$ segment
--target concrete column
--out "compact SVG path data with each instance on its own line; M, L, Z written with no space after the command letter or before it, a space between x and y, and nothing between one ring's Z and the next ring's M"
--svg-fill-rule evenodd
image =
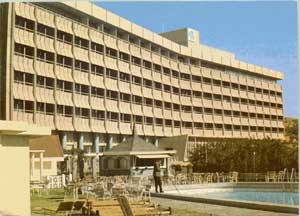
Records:
M96 134L94 138L94 149L96 153L99 153L99 142L100 138L99 134Z
M40 155L40 180L42 183L43 169L43 152L41 152Z
M82 133L80 133L79 136L79 149L82 150L84 149L83 145L84 141L84 137Z
M113 140L113 136L111 135L109 135L108 138L107 148L109 151L112 147Z
M155 139L155 146L158 147L159 142L157 136Z
M31 180L33 180L34 176L34 163L35 157L34 153L31 153L31 168L30 172L31 170L31 174L30 177L31 175Z
M97 157L99 156L96 156L92 158L92 172L93 178L96 178L97 176L97 170L98 166L97 165L98 161Z
M61 141L63 149L65 149L65 148L67 144L67 133L65 132L63 132L62 139L62 141Z

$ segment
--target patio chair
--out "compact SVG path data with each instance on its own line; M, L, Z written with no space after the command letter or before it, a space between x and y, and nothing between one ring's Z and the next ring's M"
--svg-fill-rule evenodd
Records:
M271 181L276 182L277 180L277 175L276 171L268 171L265 178L266 182L270 182Z
M238 182L238 174L240 173L236 172L231 172L229 176L229 182Z
M165 209L158 207L160 208L150 208L145 206L143 207L136 208L132 208L126 196L119 196L118 199L119 204L123 213L123 216L152 216L167 215L171 215L171 208Z

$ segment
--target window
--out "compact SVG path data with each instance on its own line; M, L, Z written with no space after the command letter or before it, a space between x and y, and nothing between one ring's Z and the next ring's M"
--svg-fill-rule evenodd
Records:
M119 52L119 56L120 60L127 62L131 61L130 60L130 55L127 54L122 52Z
M227 130L231 131L232 129L232 125L228 124L223 125L225 126L225 130Z
M56 85L57 89L67 92L72 92L73 88L73 83L67 81L61 80L57 80Z
M143 122L143 117L142 116L138 116L134 115L133 118L134 119L134 123L142 124Z
M118 100L119 96L118 95L119 93L115 91L107 90L106 91L106 97L109 99L114 100Z
M191 129L192 127L192 122L182 122L184 128L186 128Z
M54 53L48 52L43 50L37 49L37 59L44 62L53 63L54 61Z
M222 86L225 88L230 88L230 83L225 81L222 81Z
M180 112L180 105L178 104L173 104L173 110L179 112Z
M158 100L154 100L154 104L156 108L162 108L162 101Z
M190 75L189 74L181 73L180 74L180 78L181 80L190 81Z
M143 86L148 88L152 88L152 81L147 79L143 79Z
M161 91L162 89L162 84L158 82L154 82L154 89Z
M131 115L129 114L120 114L120 120L123 122L127 123L131 123Z
M198 129L203 129L203 123L195 122L194 125L195 128Z
M193 107L193 109L194 113L201 114L203 113L203 111L202 107Z
M134 95L132 97L134 105L135 104L141 105L142 103L142 97Z
M170 76L171 74L171 70L169 68L165 68L164 66L163 70L163 74L167 76Z
M213 79L213 85L217 86L221 86L221 82L222 81L218 80Z
M247 91L247 86L245 85L241 85L240 83L240 90L245 91Z
M92 110L92 118L100 120L104 120L105 116L105 111L96 110Z
M65 43L71 44L73 39L73 36L71 34L58 30L57 31L57 40Z
M230 110L224 110L224 115L227 116L231 116L232 115L232 111Z
M202 92L198 91L193 91L193 97L196 98L201 98L202 96Z
M18 83L29 85L33 85L33 74L26 73L19 71L14 71L14 80L17 84Z
M21 17L16 15L15 19L15 23L16 27L29 31L34 31L34 21Z
M238 89L239 87L239 85L235 83L231 83L231 87L234 89Z
M181 126L181 122L179 121L174 121L174 127L176 128L180 128Z
M92 64L91 67L91 74L98 75L99 76L103 76L104 74L104 68L101 66L97 66L99 65Z
M222 96L218 94L213 94L213 96L214 100L218 101L222 100Z
M73 62L72 58L66 57L67 56L57 55L57 64L62 66L65 67L72 68Z
M124 93L120 93L120 101L127 102L129 102L130 104L131 100L131 95L129 94Z
M214 113L217 115L219 115L219 116L223 114L222 110L220 109L214 109Z
M54 29L48 26L38 23L37 26L37 30L38 34L51 38L55 37L54 36Z
M170 127L172 127L172 120L169 119L165 119L165 126Z
M144 105L148 106L152 106L153 104L153 99L148 98L144 98Z
M155 71L160 73L161 71L161 66L156 64L153 64L154 68Z
M99 88L95 87L91 87L91 95L94 97L103 98L104 96L104 89Z
M212 94L210 93L203 93L203 96L205 99L212 100Z
M218 130L222 130L223 129L223 125L221 124L215 124L215 129Z
M134 56L132 56L131 60L133 64L140 66L141 64L141 59Z
M185 96L190 97L191 95L191 90L183 89L181 89L181 96Z
M140 85L142 84L142 79L140 77L134 76L132 74L132 80L133 84Z
M185 106L183 105L181 106L182 112L189 113L191 113L192 109L192 107L190 106Z
M106 47L106 55L114 58L117 58L117 50L110 48Z
M172 104L168 102L164 102L164 109L169 110L173 109L172 108Z
M28 113L33 113L34 107L34 102L32 101L28 101L16 99L14 99L14 110Z
M101 54L102 54L104 50L104 46L100 44L94 43L96 42L91 42L91 51L94 52Z
M110 69L107 68L106 71L106 77L117 80L118 78L118 71Z
M85 108L76 107L75 109L75 113L76 117L86 118L90 118L89 117L90 110Z
M205 128L205 129L212 130L213 128L213 124L211 123L206 123L204 124Z
M203 83L207 84L211 84L211 79L209 78L203 77Z
M88 72L89 68L89 63L83 61L77 60L75 60L75 69L83 72Z
M54 104L44 103L37 102L37 112L45 114L52 115L54 114Z
M209 108L204 108L204 112L205 114L209 114L209 115L213 114L213 109Z
M179 78L179 72L174 70L172 70L172 77L175 78Z
M148 61L144 60L143 61L143 67L150 70L152 69L152 63Z
M79 47L83 49L88 49L89 47L89 41L85 39L75 36L75 46Z
M73 114L73 107L69 106L57 105L57 112L60 116L61 115L68 117L71 117Z
M192 81L194 82L201 83L202 80L200 76L192 75Z
M159 118L156 118L155 120L155 124L159 126L162 126L163 124L163 119Z
M34 54L34 48L27 46L21 44L15 43L15 54L20 55L24 57L31 58L33 58Z
M42 76L37 76L37 81L36 79L37 85L38 86L44 88L53 89L54 87L54 79Z
M83 95L88 95L89 93L89 86L76 83L75 84L75 93Z

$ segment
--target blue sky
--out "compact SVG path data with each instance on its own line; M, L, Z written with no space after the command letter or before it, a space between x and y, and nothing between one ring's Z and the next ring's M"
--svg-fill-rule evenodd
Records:
M235 53L237 59L284 72L285 76L284 80L280 82L283 86L284 92L284 110L285 116L292 117L298 116L297 103L298 95L297 82L298 78L297 67L297 55L296 2L285 2L97 2L96 4L156 33L172 30L185 27L190 27L200 31L200 37L201 43Z

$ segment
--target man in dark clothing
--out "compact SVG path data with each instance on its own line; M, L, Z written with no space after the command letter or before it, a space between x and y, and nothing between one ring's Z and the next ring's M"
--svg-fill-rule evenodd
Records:
M158 194L158 187L159 185L160 193L163 193L162 185L161 176L161 168L160 170L161 161L159 161L161 160L157 161L154 163L154 167L153 174L155 186L155 190Z

